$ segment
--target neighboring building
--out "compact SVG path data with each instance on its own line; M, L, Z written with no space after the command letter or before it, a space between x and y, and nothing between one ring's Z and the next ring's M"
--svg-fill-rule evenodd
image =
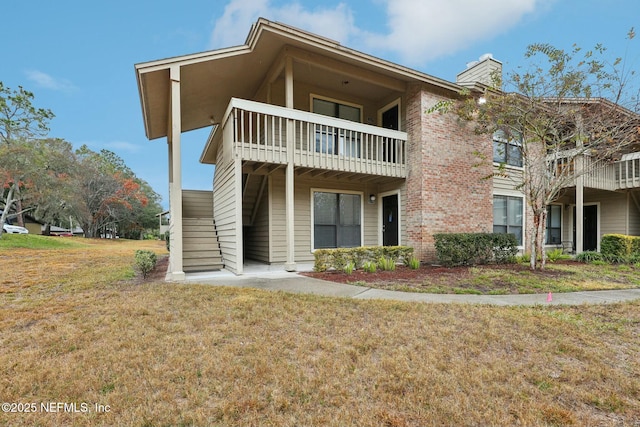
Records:
M368 245L410 245L422 260L434 259L433 233L510 231L526 242L527 214L523 196L505 179L483 179L492 174L492 165L477 166L477 155L492 157L492 138L474 133L471 124L463 125L454 115L425 113L436 102L457 97L462 87L486 82L491 72L500 71L501 63L486 55L459 76L456 84L344 47L337 42L261 18L251 29L245 45L135 65L147 138L167 137L169 158L171 252L169 279L182 280L187 272L226 268L240 275L246 259L281 265L288 271L296 270L296 263L312 261L314 249ZM595 242L605 231L640 235L640 217L635 192L619 192L621 184L608 183L584 192L584 206L597 202L595 214L586 206L585 215L596 215ZM211 191L189 191L181 188L181 133L204 127L213 127L199 161L216 165ZM551 211L549 243L558 246L571 239L573 195L569 190ZM505 148L511 173L521 173L517 147ZM585 242L594 235L585 220ZM184 159L185 165L197 159Z

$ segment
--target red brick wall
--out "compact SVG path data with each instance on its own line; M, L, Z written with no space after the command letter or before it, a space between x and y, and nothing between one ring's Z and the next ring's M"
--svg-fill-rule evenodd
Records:
M447 232L491 232L493 223L492 200L492 179L484 179L492 173L492 149L491 138L485 135L475 135L470 124L462 122L453 114L429 113L425 111L444 98L419 85L414 85L409 88L407 96L408 167L406 216L408 245L413 246L417 256L426 261L433 261L435 257L433 234ZM480 152L488 161L477 167L480 158L473 152Z

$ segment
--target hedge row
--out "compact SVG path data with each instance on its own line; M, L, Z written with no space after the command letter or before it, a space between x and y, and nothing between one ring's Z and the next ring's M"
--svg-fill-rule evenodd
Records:
M314 252L315 261L313 270L321 272L330 269L343 270L347 264L352 263L355 268L359 269L367 262L377 262L381 258L390 259L396 263L401 263L411 258L413 254L413 248L406 246L366 246L362 247L329 249L319 249Z
M468 265L485 264L490 262L503 263L510 262L517 253L517 241L515 235L511 234L497 233L447 233L447 234L434 234L436 254L440 263L446 266Z
M617 234L607 234L602 236L601 245L601 251L600 251L604 258L616 262L626 262L627 260L640 258L640 237Z

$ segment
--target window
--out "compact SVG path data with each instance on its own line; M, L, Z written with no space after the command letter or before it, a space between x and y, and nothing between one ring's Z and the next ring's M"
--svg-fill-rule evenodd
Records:
M347 194L327 192L313 192L314 219L314 249L328 248L351 247L361 246L361 194Z
M562 209L561 205L549 205L547 208L546 237L545 242L550 245L561 245L561 215Z
M360 143L359 133L324 125L316 125L315 133L316 135L316 152L330 154L340 154L349 157L360 157ZM357 106L344 104L330 100L312 97L312 111L315 113L360 123L362 114L361 107Z
M505 133L501 131L494 132L493 141L493 161L496 163L506 164L511 166L522 167L523 165L521 143L513 138L508 139Z
M523 199L520 197L498 196L494 196L493 201L493 212L494 216L493 223L493 233L509 233L514 234L520 247L523 243Z

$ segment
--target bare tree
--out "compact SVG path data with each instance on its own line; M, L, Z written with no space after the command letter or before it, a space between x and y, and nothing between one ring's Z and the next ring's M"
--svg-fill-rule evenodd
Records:
M576 180L619 158L623 153L635 150L640 140L640 123L635 73L621 57L608 62L606 49L600 45L587 52L576 46L569 52L546 44L533 44L528 47L525 57L529 62L527 68L518 68L505 77L494 75L492 84L485 87L483 92L465 90L460 100L440 103L429 111L453 112L466 121L474 121L478 133L493 134L499 132L521 150L523 174L507 174L504 162L494 169L494 175L507 176L513 180L514 188L522 191L533 216L533 225L530 230L531 269L544 268L545 262L543 247L546 225L547 207L559 197L564 189L575 185ZM627 35L630 41L635 37L632 29Z

